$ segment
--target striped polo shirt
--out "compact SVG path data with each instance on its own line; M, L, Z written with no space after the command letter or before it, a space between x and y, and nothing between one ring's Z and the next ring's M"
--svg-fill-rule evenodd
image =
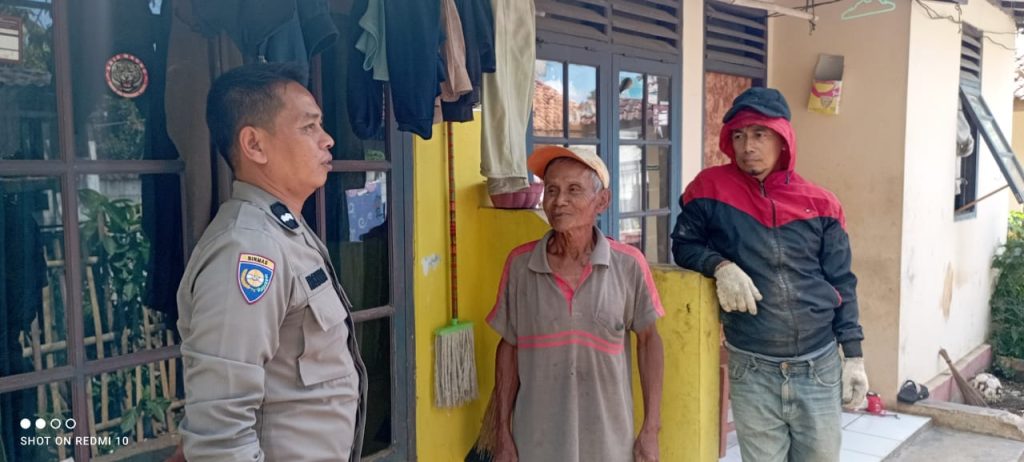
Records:
M542 239L519 246L510 253L505 264L495 305L486 320L508 343L517 346L518 371L520 384L513 415L513 434L520 461L600 461L619 462L632 460L633 424L631 381L631 343L628 331L644 331L664 313L646 258L638 249L607 238L595 227L595 245L590 260L576 289L553 272L547 261L546 247L554 231L549 231Z

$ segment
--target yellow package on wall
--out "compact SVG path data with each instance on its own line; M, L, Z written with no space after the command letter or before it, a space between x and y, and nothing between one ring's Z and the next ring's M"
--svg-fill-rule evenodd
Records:
M842 91L844 60L843 56L822 54L819 57L811 87L808 102L808 110L827 115L838 115L839 107Z

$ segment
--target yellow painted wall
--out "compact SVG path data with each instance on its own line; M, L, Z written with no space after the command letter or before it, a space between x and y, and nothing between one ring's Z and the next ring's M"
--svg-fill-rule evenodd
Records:
M434 126L434 139L427 141L416 138L414 145L414 257L416 264L414 281L416 366L416 440L418 461L461 461L475 439L484 408L493 385L494 353L499 338L483 322L492 305L506 254L518 244L539 238L548 228L539 211L508 211L485 207L483 180L479 173L479 123L455 124L459 295L460 318L475 322L476 352L481 398L472 404L454 410L440 410L433 406L433 330L445 324L449 317L446 143L442 126ZM666 366L661 442L662 460L705 462L717 460L718 436L718 317L712 282L694 273L670 267L654 267L654 276L668 316L657 324L665 340ZM642 412L639 381L635 383L637 411Z

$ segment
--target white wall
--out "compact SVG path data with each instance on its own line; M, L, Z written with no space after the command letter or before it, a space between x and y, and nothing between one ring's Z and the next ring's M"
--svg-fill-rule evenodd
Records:
M852 3L847 2L818 7L815 13L820 17L815 31L810 35L807 21L789 18L770 19L769 84L783 92L791 106L798 147L797 171L803 176L833 191L844 205L853 253L853 269L859 279L858 296L866 339L863 345L872 388L890 399L895 396L899 378L897 357L900 319L900 254L905 133L909 10L905 6L909 1L901 1L893 12L842 22L839 17ZM806 107L815 64L820 53L844 55L845 59L843 93L838 116L827 116L807 111ZM788 1L790 6L802 6L804 1Z
M958 25L945 19L932 19L918 3L912 4L910 27L904 171L903 233L900 292L899 378L927 381L945 368L937 353L944 346L955 360L985 341L989 322L988 300L991 289L990 261L995 250L1005 235L1008 204L1006 194L998 194L978 204L975 217L955 219L953 211L954 184L956 159L954 155L961 38ZM1012 122L1012 93L1013 51L999 47L994 41L1013 47L1013 36L997 34L1014 30L1011 19L989 3L977 1L963 7L963 20L987 32L983 47L983 93L999 124L1009 132ZM981 146L977 192L979 197L1006 184L986 146ZM928 1L929 6L944 15L956 16L955 8Z
M684 0L682 10L683 25L682 34L682 128L681 132L682 140L681 148L682 158L682 187L687 186L702 168L703 149L704 97L703 57L704 39L704 0Z

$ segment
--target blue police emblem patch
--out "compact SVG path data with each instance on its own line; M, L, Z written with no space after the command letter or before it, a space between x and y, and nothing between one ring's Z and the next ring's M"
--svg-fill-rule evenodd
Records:
M244 299L250 304L255 303L265 295L271 283L273 277L275 264L272 260L258 255L243 253L239 255L238 270L238 281L240 289Z

